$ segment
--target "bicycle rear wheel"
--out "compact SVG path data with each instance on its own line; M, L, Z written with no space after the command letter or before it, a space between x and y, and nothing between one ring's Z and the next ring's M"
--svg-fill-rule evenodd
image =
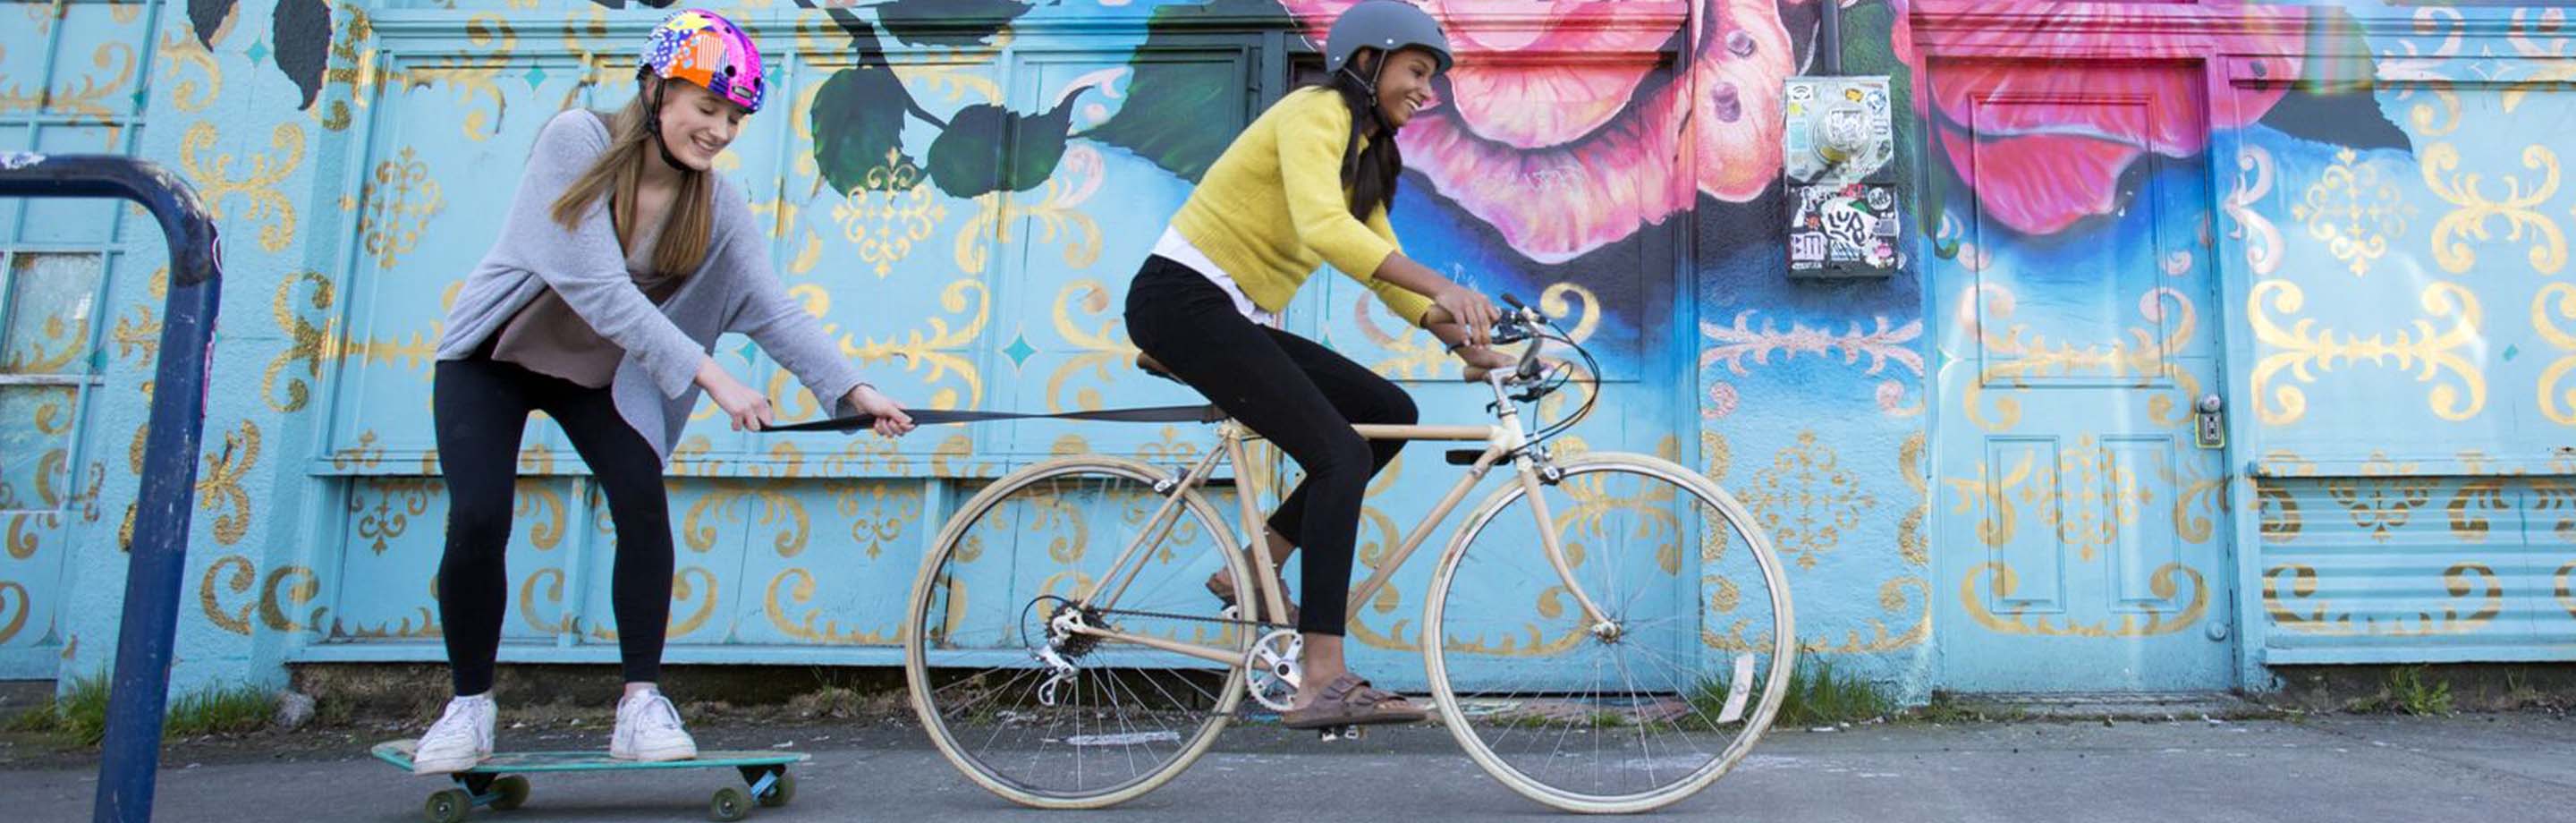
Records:
M1248 581L1231 533L1198 493L1181 496L1160 544L1146 546L1123 590L1103 578L1127 547L1146 537L1153 516L1170 497L1154 489L1167 475L1139 462L1082 456L1040 464L997 481L962 505L926 559L911 595L904 637L908 683L916 711L938 750L974 782L1014 802L1042 808L1096 808L1122 802L1159 787L1194 761L1223 729L1244 692L1241 666L1065 631L1056 624L1060 617L1131 633L1229 650L1239 658L1250 649L1252 634L1224 620L1202 581L1221 567ZM1088 612L1074 606L1097 587L1116 593Z
M1548 523L1562 545L1570 575L1561 575L1545 555L1531 501L1518 482L1494 494L1471 515L1441 560L1426 604L1424 645L1435 699L1453 736L1485 771L1524 796L1569 812L1625 813L1655 809L1688 797L1721 777L1750 751L1777 711L1794 662L1793 618L1787 582L1766 536L1739 504L1711 482L1675 464L1643 455L1599 454L1562 461L1563 480L1538 486ZM1594 626L1565 582L1567 576L1606 613L1607 622Z

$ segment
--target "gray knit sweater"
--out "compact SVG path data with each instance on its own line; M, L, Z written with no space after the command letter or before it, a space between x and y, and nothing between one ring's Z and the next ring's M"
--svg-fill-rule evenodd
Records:
M701 392L693 379L722 333L741 332L800 379L819 400L850 415L843 397L861 381L857 370L812 316L788 295L773 270L767 242L741 190L720 175L714 192L714 235L705 264L658 308L633 283L604 199L592 205L575 230L567 230L550 217L551 205L607 147L609 135L600 118L590 112L572 109L550 119L537 140L499 239L470 275L448 316L436 356L442 360L465 359L544 289L551 287L594 329L626 352L609 387L619 414L667 460Z

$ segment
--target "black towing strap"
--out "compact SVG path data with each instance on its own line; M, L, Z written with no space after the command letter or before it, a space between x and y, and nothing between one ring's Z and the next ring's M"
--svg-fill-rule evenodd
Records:
M1104 422L1151 423L1213 423L1226 419L1226 415L1214 404L1152 407L1057 413L1033 413L963 410L920 410L906 412L916 425L930 425L1028 419L1053 419ZM774 426L764 429L771 432L859 431L872 428L877 419L871 415L858 415L797 424Z

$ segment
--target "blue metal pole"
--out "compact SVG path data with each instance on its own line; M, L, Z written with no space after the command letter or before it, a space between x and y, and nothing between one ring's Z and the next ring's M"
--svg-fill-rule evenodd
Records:
M192 187L156 164L119 156L55 156L18 153L0 155L0 197L112 197L130 200L144 206L163 228L171 269L139 498L93 820L144 823L150 818L194 492L211 345L219 298L220 252L216 229Z

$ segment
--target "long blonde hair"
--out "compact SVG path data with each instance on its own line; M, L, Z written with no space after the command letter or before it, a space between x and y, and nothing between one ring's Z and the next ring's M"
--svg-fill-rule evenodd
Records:
M621 250L630 251L640 229L635 218L635 206L646 163L654 162L652 139L646 128L646 95L640 94L612 116L604 115L611 136L607 150L552 204L551 217L568 230L574 230L592 203L605 195ZM696 271L703 262L712 242L713 182L710 172L681 168L679 186L650 259L657 274L684 274Z

